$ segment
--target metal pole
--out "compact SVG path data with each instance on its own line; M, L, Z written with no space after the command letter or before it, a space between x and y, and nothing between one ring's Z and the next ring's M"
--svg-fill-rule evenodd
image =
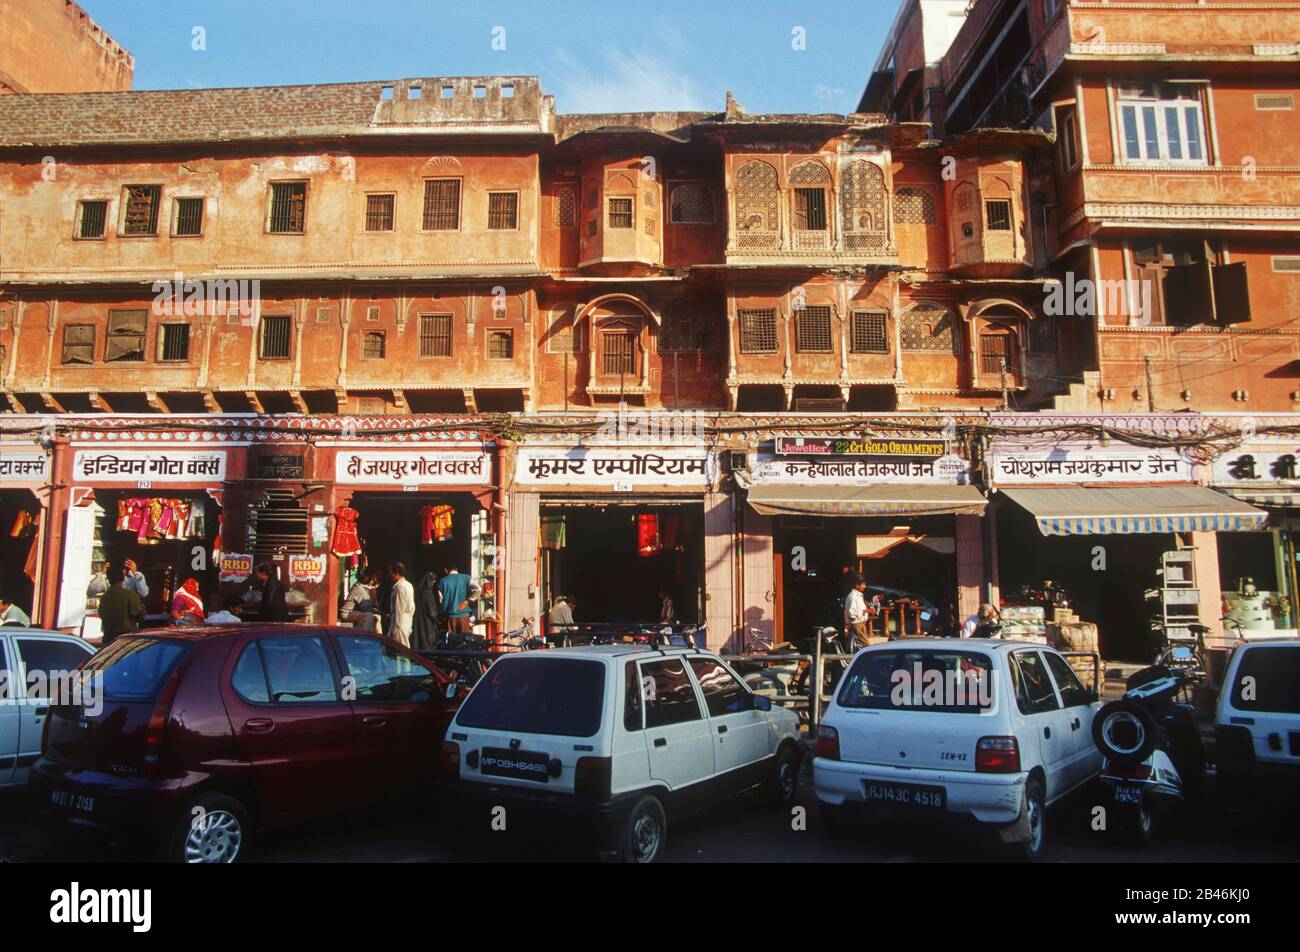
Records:
M1002 409L1006 411L1009 407L1007 372L1007 358L1004 356L1000 358L1000 372L1002 396Z
M1147 394L1148 412L1155 412L1155 404L1153 386L1152 363L1150 356L1144 357L1145 369L1145 375Z
M819 725L821 708L823 674L822 637L819 628L814 637L812 669L809 691L810 719L810 733L815 735Z

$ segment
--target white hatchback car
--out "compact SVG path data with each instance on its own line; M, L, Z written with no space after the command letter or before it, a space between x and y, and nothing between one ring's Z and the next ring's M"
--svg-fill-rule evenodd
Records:
M616 645L523 652L498 659L477 683L450 724L444 748L449 779L443 788L461 830L489 830L504 808L508 830L520 818L538 820L549 830L567 826L597 836L594 844L603 856L648 863L660 856L667 836L667 814L704 806L756 787L766 787L774 800L788 805L796 795L800 757L798 716L755 695L718 656L692 649Z
M1300 638L1277 638L1246 642L1234 649L1228 663L1216 711L1215 726L1217 775L1231 803L1258 804L1267 799L1269 806L1294 810L1300 790Z
M1091 723L1100 702L1094 692L1085 687L1064 657L1046 646L994 639L911 639L866 647L855 656L819 726L813 761L814 788L825 825L834 833L847 832L854 811L895 812L924 819L950 814L997 826L1003 842L1012 843L1030 859L1041 854L1046 829L1045 808L1098 774L1102 759L1092 740Z
M78 668L94 651L94 647L78 637L52 631L11 626L0 627L0 789L25 785L30 766L40 757L45 720L50 704L50 685L68 684L63 675Z

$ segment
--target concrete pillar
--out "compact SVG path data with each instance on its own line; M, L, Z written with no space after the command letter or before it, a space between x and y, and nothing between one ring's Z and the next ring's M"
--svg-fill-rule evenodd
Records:
M1198 589L1200 593L1199 612L1200 622L1210 630L1206 638L1209 645L1225 644L1221 611L1221 590L1217 532L1190 532L1190 543L1194 550L1194 571Z
M540 521L540 497L537 493L513 492L508 494L505 547L506 583L504 604L499 622L505 632L518 626L522 617L532 617L540 624L546 608L538 601L538 564Z
M707 647L716 651L724 649L736 632L734 607L735 595L735 555L733 543L734 519L734 496L728 492L710 492L705 495L704 505L705 599L705 618L707 625Z
M773 639L775 632L774 530L773 517L759 515L751 510L745 513L742 546L742 566L744 593L742 624L744 629L757 628L763 638ZM805 632L793 632L795 637L804 636Z
M957 573L957 623L977 612L986 582L986 569L984 553L984 521L980 516L966 515L956 515L955 522Z

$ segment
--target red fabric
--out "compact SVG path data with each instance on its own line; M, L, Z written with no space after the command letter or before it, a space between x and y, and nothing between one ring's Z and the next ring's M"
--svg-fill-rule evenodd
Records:
M360 541L357 533L356 522L359 515L358 511L349 507L339 507L334 510L336 522L331 548L332 554L339 557L346 557L360 554L361 550Z
M658 554L661 550L659 526L659 517L655 514L637 514L637 551L640 556L652 556Z

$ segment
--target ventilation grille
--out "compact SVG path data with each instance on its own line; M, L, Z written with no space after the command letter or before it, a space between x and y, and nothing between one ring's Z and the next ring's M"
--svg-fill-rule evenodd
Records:
M308 512L296 501L294 491L290 489L273 489L267 491L250 514L249 539L256 562L276 558L279 554L294 555L308 554Z
M1293 94L1256 94L1254 98L1255 108L1261 111L1286 111L1293 110L1295 106Z

